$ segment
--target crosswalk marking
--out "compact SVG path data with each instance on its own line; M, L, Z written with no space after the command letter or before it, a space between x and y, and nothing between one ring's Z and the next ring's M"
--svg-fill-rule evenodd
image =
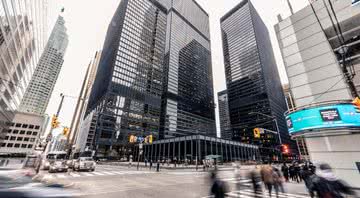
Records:
M93 172L93 174L102 176L106 174L103 174L99 172Z
M80 177L80 175L72 172L73 173L70 173L71 176L76 177Z
M101 173L108 175L113 175L113 173L106 171L102 171Z
M234 191L226 193L227 196L232 197L249 198L254 198L259 197L266 198L270 198L268 193L265 191L260 193L256 195L253 190L249 189L243 189L245 190L238 191ZM279 197L284 198L309 198L309 196L300 195L287 193L279 193ZM209 195L211 196L206 196L202 198L212 198L215 196ZM272 193L272 197L276 197L276 193Z
M62 174L57 174L56 176L59 178L66 178L66 175Z
M82 175L87 176L94 176L94 174L88 173L82 173Z

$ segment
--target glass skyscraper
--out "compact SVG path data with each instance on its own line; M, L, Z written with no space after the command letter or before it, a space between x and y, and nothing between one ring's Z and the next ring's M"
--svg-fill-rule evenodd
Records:
M270 155L279 144L278 135L271 133L262 134L261 139L254 138L253 128L259 127L277 132L276 124L274 118L276 119L279 127L282 143L291 143L287 130L287 126L284 117L284 113L287 109L285 99L273 53L268 31L265 25L250 1L245 0L238 5L221 18L221 24L227 87L228 93L229 107L231 126L233 133L232 139L241 141L247 143L260 145L264 156L264 152Z
M209 18L208 14L193 0L174 0L167 16L167 32L165 58L166 71L164 93L162 103L162 109L161 130L160 132L161 138L167 138L198 134L216 136L213 90L213 84L210 45Z
M215 135L215 126L211 62L208 15L195 1L191 0L122 0L109 26L91 95L89 101L85 120L89 116L94 116L96 120L95 135L92 149L96 149L98 156L105 155L126 154L129 135L135 135L142 136L153 135L155 140L172 137L194 134L208 134Z
M46 43L47 39L47 14L48 2L44 0L31 1L29 0L15 1L0 1L0 140L6 134L1 132L7 128L5 124L11 122L22 99Z
M218 104L219 112L220 130L221 138L223 139L227 139L231 140L232 138L232 133L230 119L229 110L228 95L227 90L223 90L225 91L218 92Z
M20 105L19 109L21 112L32 113L39 115L44 115L57 80L58 76L60 72L64 61L64 57L68 43L68 36L66 32L65 21L63 17L59 16L56 22L48 41L33 75L23 98Z

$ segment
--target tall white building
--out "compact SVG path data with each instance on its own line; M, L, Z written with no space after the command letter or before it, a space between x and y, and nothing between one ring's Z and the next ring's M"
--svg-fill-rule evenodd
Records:
M47 44L41 57L38 66L37 66L33 76L24 96L21 102L20 111L42 115L45 113L48 104L59 74L64 60L64 55L66 51L68 44L68 36L66 32L65 22L62 16L59 16L53 29Z
M7 134L8 126L12 121L15 116L15 112L19 106L34 71L42 53L48 37L47 31L48 1L44 0L39 0L35 1L0 1L0 141L1 143Z

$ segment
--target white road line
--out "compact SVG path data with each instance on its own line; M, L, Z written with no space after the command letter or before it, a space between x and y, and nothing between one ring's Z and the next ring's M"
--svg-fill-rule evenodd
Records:
M88 173L82 173L82 175L87 176L94 176L94 174Z
M61 178L66 178L66 175L64 174L57 174L56 177Z
M102 176L106 174L103 174L99 172L93 172L93 174Z
M126 173L123 172L115 171L111 171L114 172L115 174L122 175Z
M114 173L109 172L105 171L100 172L107 175L113 175Z
M72 173L71 171L70 175L74 177L80 177L80 175L75 173Z
M52 179L53 177L53 175L48 175L48 174L44 176L43 179Z

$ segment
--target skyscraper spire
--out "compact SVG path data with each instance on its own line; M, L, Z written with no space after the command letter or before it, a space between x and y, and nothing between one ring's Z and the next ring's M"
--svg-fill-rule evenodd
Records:
M290 2L290 0L287 0L288 5L291 13L292 16L294 13L292 6Z

